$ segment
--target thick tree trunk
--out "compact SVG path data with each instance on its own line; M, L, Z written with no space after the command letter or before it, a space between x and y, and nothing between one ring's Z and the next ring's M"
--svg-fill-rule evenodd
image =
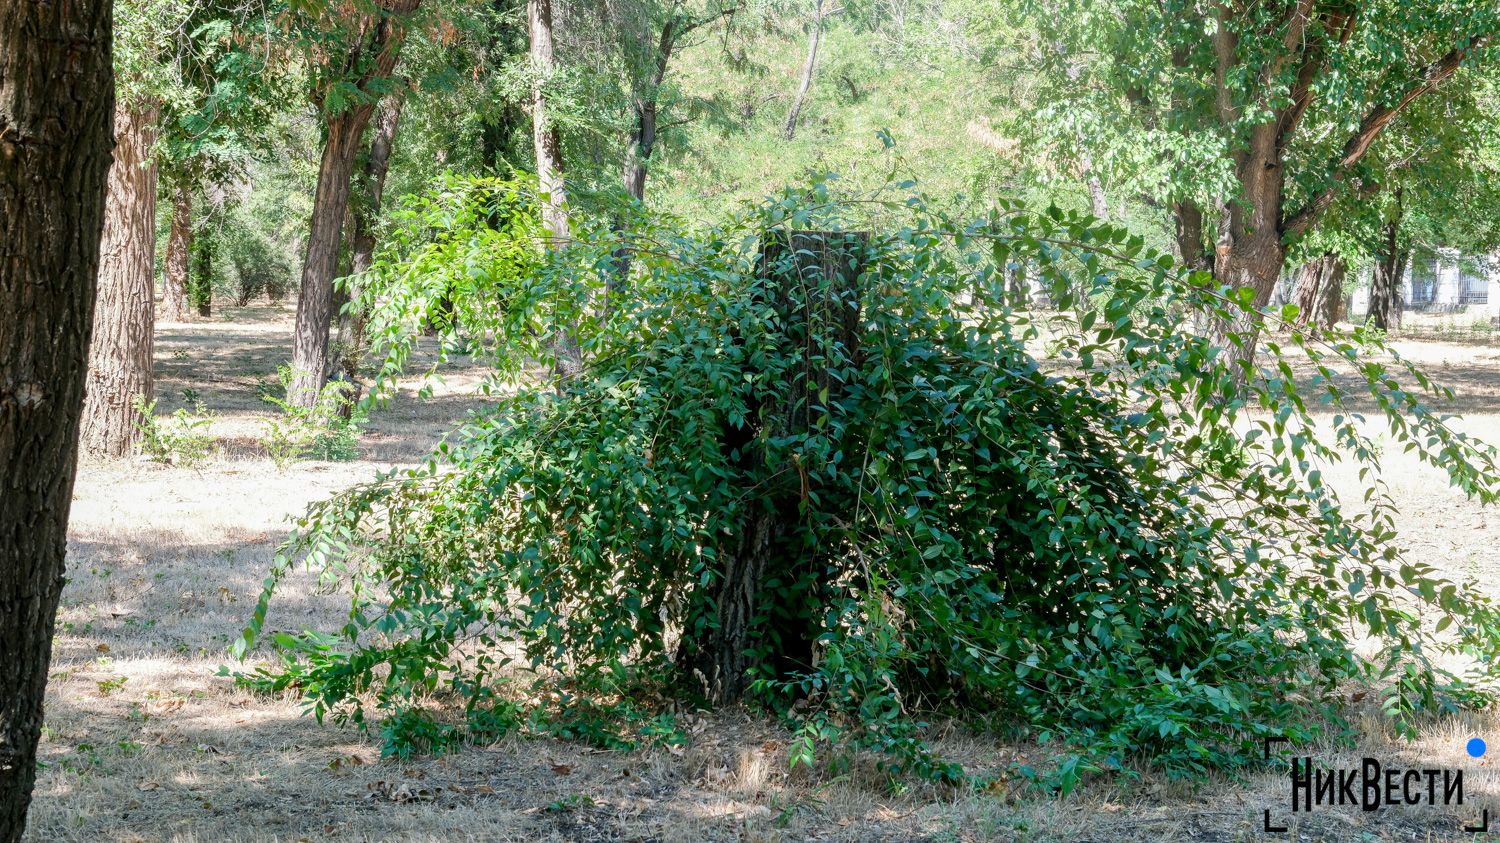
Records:
M824 13L824 0L815 0L814 16L810 27L807 54L800 78L798 90L793 100L784 129L784 138L789 141L794 139L798 121L813 79L820 40Z
M1250 230L1231 238L1229 244L1217 257L1214 274L1217 280L1231 291L1247 288L1253 292L1250 310L1243 310L1238 304L1222 303L1222 307L1230 313L1230 319L1214 318L1210 320L1210 338L1224 350L1224 361L1242 383L1252 375L1262 320L1259 310L1268 304L1285 263L1286 250L1276 229L1273 225L1269 230Z
M1367 317L1375 328L1387 331L1398 330L1401 325L1403 306L1401 295L1401 284L1409 255L1397 243L1397 223L1386 223L1385 236L1375 265L1368 302Z
M1203 230L1203 214L1201 208L1195 202L1184 201L1173 204L1175 231L1175 243L1179 260L1189 269L1197 271L1211 272L1213 268L1211 255L1207 252Z
M80 437L84 452L97 457L116 458L129 454L140 438L134 401L138 396L147 403L153 399L154 262L156 247L156 203L157 167L151 156L157 135L158 107L153 103L121 110L115 115L116 139L114 162L109 174L89 366Z
M1306 262L1299 270L1297 285L1293 295L1293 302L1299 309L1294 323L1300 328L1312 324L1325 330L1332 329L1342 314L1343 282L1346 275L1346 265L1340 257L1330 252Z
M292 356L293 379L288 390L288 402L311 409L330 372L328 351L333 305L333 294L354 163L365 129L378 103L368 98L335 113L324 112L325 136L300 287ZM415 10L421 0L387 0L366 22L362 41L349 52L349 66L369 63L358 84L367 95L372 84L391 79L405 35L405 15Z
M67 523L71 502L113 131L112 4L107 0L0 0L0 843L20 842L32 793L57 604L63 583Z
M527 0L529 52L533 73L532 98L533 145L541 200L542 221L549 235L548 249L555 250L565 248L570 240L564 167L559 129L549 118L544 83L555 71L555 38L551 0ZM575 326L554 324L551 348L554 358L554 373L562 380L572 379L582 371L582 357Z
M825 583L814 548L807 547L798 532L799 506L814 484L806 470L780 472L758 491L738 531L719 550L713 590L713 624L701 639L685 638L677 663L698 673L714 703L725 704L740 700L747 689L747 672L763 666L779 677L813 669L815 640L821 631L821 606L825 601ZM759 294L768 297L790 341L801 348L805 362L784 392L751 412L743 425L726 429L723 445L727 453L737 454L743 469L753 474L767 472L767 439L811 431L824 412L822 404L838 400L842 387L821 360L825 348L838 344L857 359L859 352L859 292L856 285L868 236L862 234L801 232L778 235L763 245ZM767 591L767 582L778 581L776 592Z
M164 258L162 307L159 316L163 321L182 322L188 319L188 299L187 294L189 266L193 235L192 224L192 187L182 182L174 190L173 213L168 242Z
M371 270L376 243L375 228L379 216L390 157L404 102L403 95L393 94L383 99L375 121L360 180L362 202L353 203L350 270L353 277ZM350 382L357 381L364 346L365 320L363 311L356 308L346 308L340 313L338 339L339 354L338 367ZM357 299L352 289L346 299Z

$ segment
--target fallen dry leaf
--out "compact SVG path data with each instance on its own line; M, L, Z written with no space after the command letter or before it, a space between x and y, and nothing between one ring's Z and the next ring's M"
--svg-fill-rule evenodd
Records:
M159 783L152 781L143 781L138 784L137 789L141 791L151 791L159 789Z
M566 764L557 764L555 763L550 765L554 773L565 776L571 774L574 766Z

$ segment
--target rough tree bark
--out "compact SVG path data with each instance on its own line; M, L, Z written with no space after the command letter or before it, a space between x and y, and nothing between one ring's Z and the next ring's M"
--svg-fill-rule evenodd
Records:
M820 392L827 390L829 401L837 401L842 388L822 361L825 349L836 342L858 359L860 314L857 281L868 237L861 233L798 232L774 235L763 243L758 295L768 297L791 341L800 347L805 364L783 393L749 412L743 425L726 429L722 445L748 471L772 476L748 511L739 530L719 550L713 597L714 623L702 639L685 638L677 663L698 672L710 698L719 705L739 701L747 689L746 672L765 665L777 676L812 670L823 596L816 552L801 542L796 527L800 519L799 504L808 495L810 479L806 470L768 471L766 440L810 430L822 414ZM781 584L775 593L768 592L765 585L773 579ZM763 662L754 653L768 653Z
M1398 234L1399 224L1394 221L1384 224L1382 242L1374 269L1368 303L1367 316L1375 328L1387 331L1400 329L1402 317L1401 284L1408 260L1408 253L1398 245Z
M789 141L794 139L798 121L813 79L824 16L825 0L815 0L814 14L809 33L807 54L800 78L798 89L791 106L784 131L784 138Z
M350 267L351 275L357 276L372 268L376 243L375 226L379 216L390 157L405 97L397 92L384 98L376 117L360 180L363 201L352 204L352 226ZM365 323L363 311L347 307L340 315L337 345L340 351L338 367L351 383L357 381L360 359L363 352Z
M0 834L0 843L20 842L32 793L57 604L63 582L67 524L76 466L77 439L87 364L107 179L113 142L112 4L107 0L0 0L0 573Z
M342 59L346 67L363 69L353 84L366 96L342 110L332 113L323 102L325 136L300 287L291 367L294 375L288 390L288 402L311 409L329 373L328 347L333 305L333 281L336 276L353 168L366 126L378 105L371 91L391 78L405 37L407 18L418 6L421 0L382 0L374 14L364 14L347 54Z
M1299 308L1294 324L1300 328L1312 324L1324 329L1332 329L1342 314L1342 290L1347 268L1342 258L1330 252L1306 262L1299 269L1297 285L1293 294L1293 303Z
M148 402L153 399L154 264L156 247L157 164L151 159L158 129L159 108L149 102L118 110L115 116L116 140L114 162L109 173L104 227L101 240L97 290L80 438L84 452L95 457L118 458L129 453L141 437L133 404L137 396Z
M182 182L173 189L173 211L169 237L164 257L162 306L159 315L160 319L171 322L187 321L188 316L188 301L187 294L189 263L192 244L192 210L193 198L191 186Z

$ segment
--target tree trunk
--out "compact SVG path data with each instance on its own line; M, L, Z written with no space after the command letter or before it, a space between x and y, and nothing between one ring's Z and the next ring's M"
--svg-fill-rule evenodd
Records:
M1173 204L1173 212L1175 227L1175 243L1177 250L1177 256L1184 266L1195 271L1212 272L1212 259L1206 249L1203 231L1203 214L1199 205L1191 201L1183 201Z
M212 302L213 258L216 245L212 237L195 237L193 245L193 265L189 275L189 298L199 317L210 318L212 314Z
M1347 267L1342 259L1330 251L1303 264L1298 273L1298 281L1293 296L1293 303L1299 308L1294 323L1299 329L1312 324L1325 330L1333 328L1342 313L1342 289Z
M71 503L113 133L112 4L107 0L0 0L0 507L0 767L0 843L20 842L32 794L57 605L63 584L67 523Z
M160 317L163 321L182 322L188 319L188 301L187 294L189 263L192 245L192 187L185 183L179 183L174 190L173 213L168 243L164 258L162 307Z
M533 73L532 98L533 145L541 200L542 223L549 234L548 249L555 250L565 248L570 238L564 168L559 129L549 118L544 83L555 71L555 40L551 0L527 0L529 52ZM562 380L572 379L582 371L582 358L575 325L554 325L550 344L554 359L554 373Z
M116 115L116 144L113 164L109 173L105 220L100 247L100 258L89 365L80 437L85 454L114 459L128 454L139 440L138 415L132 404L138 396L148 403L153 397L154 263L156 248L156 201L157 167L152 157L157 131L158 107L153 103L120 110Z
M1401 298L1401 284L1408 258L1406 251L1400 248L1397 241L1399 224L1391 221L1383 226L1383 239L1374 270L1368 302L1367 317L1375 328L1386 331L1398 330L1401 325L1403 306Z
M635 106L635 122L628 143L622 171L622 180L627 194L638 202L643 202L650 159L656 143L659 106L658 98L675 44L677 33L675 20L668 20L663 26L657 45L656 63L645 94L638 97ZM613 264L608 281L604 310L606 317L613 302L630 273L630 255L628 247L623 241L624 222L617 218L614 225L616 233L622 236L622 243L613 255Z
M859 292L856 285L868 235L822 232L780 234L763 244L758 295L767 297L790 341L801 347L805 363L783 392L750 412L742 426L727 428L722 445L728 453L738 453L742 468L752 474L774 475L754 498L737 533L719 549L713 592L713 622L702 639L685 638L677 663L700 674L711 700L722 705L739 701L747 689L747 672L763 666L779 677L813 670L814 643L821 631L821 606L825 602L824 581L815 549L807 547L799 535L800 507L813 482L805 470L768 472L767 440L811 431L825 411L820 406L838 399L842 388L823 360L826 348L840 344L856 360L859 354ZM774 593L765 588L772 580L780 584Z
M358 276L370 270L376 245L375 226L379 216L390 157L405 96L393 94L383 98L375 123L361 178L362 202L353 203L351 249L351 276ZM363 310L347 308L340 313L338 345L339 353L338 367L350 382L357 381L364 343L365 323ZM356 291L350 290L349 300L357 300Z
M788 142L794 139L798 121L813 79L818 48L820 42L825 0L815 0L814 17L810 28L807 54L801 75L798 89L790 109L784 131L784 137Z
M353 165L366 127L378 104L368 96L372 85L391 79L405 35L405 22L401 17L415 10L421 0L388 0L366 21L364 39L349 52L349 67L369 63L358 84L365 98L335 113L324 107L325 136L300 287L291 366L293 373L287 400L297 406L312 409L329 373L328 347L333 305L333 283L337 273L343 226L348 206Z
M337 272L343 225L348 206L351 174L366 119L359 119L361 109L356 108L329 119L315 194L309 238L299 293L291 368L294 374L287 397L290 403L307 408L313 407L327 376L327 354L333 304L333 282Z
M1210 338L1224 350L1224 360L1242 384L1253 372L1255 355L1263 320L1258 310L1268 304L1285 263L1286 250L1274 226L1267 230L1248 231L1231 239L1227 249L1221 251L1215 264L1214 274L1217 280L1231 291L1247 288L1253 291L1250 310L1241 309L1238 304L1220 303L1231 316L1227 320L1217 317L1210 320Z

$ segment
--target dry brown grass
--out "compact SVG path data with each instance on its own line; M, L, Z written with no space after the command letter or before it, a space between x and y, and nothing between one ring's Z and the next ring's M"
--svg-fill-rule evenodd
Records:
M1067 799L1018 798L1014 792L977 793L890 782L865 758L845 775L788 773L783 729L733 710L695 720L688 749L613 753L550 740L513 740L404 764L382 761L369 737L301 716L298 701L254 698L213 674L254 600L288 518L309 502L391 465L416 460L480 399L468 394L478 375L459 366L431 401L418 401L411 390L373 420L358 463L304 463L279 474L256 441L270 408L255 397L258 383L270 383L290 329L287 310L265 308L203 323L163 326L158 346L162 410L180 405L180 391L191 386L217 415L213 428L225 451L197 471L135 463L85 466L80 473L73 513L67 586L57 637L30 841L451 841L1006 840L1131 841L1260 839L1261 809L1288 804L1285 775L1266 773L1237 783L1216 779L1193 787L1147 775L1137 781L1095 780ZM1500 718L1488 712L1434 721L1415 745L1394 741L1374 715L1361 719L1359 751L1319 753L1330 765L1368 753L1394 765L1466 767L1469 802L1464 811L1320 809L1293 831L1296 840L1443 840L1468 838L1457 830L1500 792L1489 758L1477 763L1462 753L1467 736L1487 736L1500 754ZM1392 452L1386 472L1414 555L1448 569L1492 581L1500 566L1500 519L1447 488L1440 474ZM1427 343L1403 348L1460 389L1466 429L1500 440L1500 351ZM953 731L935 736L941 750L973 769L1000 769L1015 757L1044 763L1045 752ZM343 606L302 575L283 590L275 622L284 627L335 622ZM1348 467L1334 471L1336 483L1356 487Z

